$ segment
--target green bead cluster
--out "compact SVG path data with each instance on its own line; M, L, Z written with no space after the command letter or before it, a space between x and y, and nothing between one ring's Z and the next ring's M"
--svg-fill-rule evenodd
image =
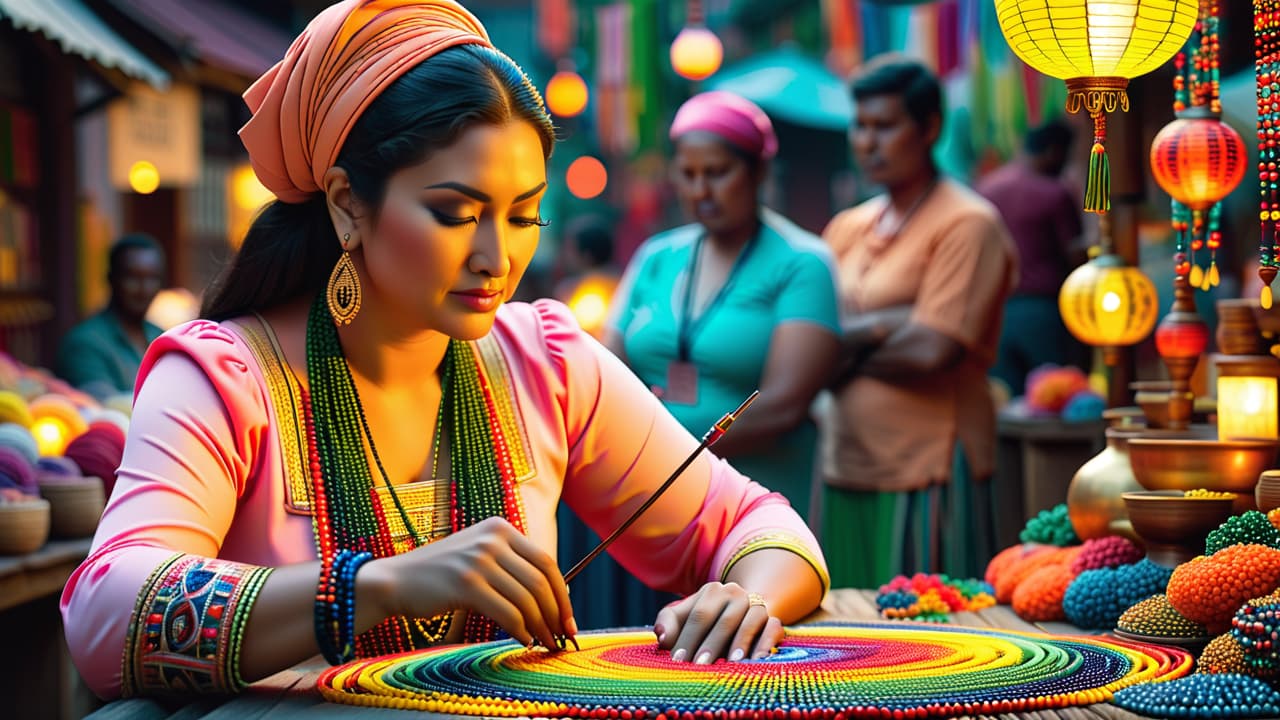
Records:
M1043 510L1035 517L1029 520L1019 536L1022 542L1046 544L1064 547L1076 544L1080 542L1070 521L1067 505L1062 503L1049 510Z
M1229 518L1217 529L1209 533L1206 539L1206 555L1211 555L1222 549L1237 544L1255 544L1280 549L1280 530L1273 526L1265 514L1252 510Z
M1179 638L1198 638L1208 635L1205 627L1186 618L1170 604L1165 594L1157 594L1132 606L1122 614L1117 623L1117 629L1134 634L1152 637Z

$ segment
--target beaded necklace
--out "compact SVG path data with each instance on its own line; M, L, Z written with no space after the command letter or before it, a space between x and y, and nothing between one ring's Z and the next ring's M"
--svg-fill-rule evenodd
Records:
M375 558L396 554L385 513L394 512L401 518L416 548L427 543L411 520L387 474L378 453L335 326L328 313L323 297L317 297L309 312L306 336L307 369L310 389L302 393L310 461L313 521L319 555L327 565L340 550L372 553ZM455 532L490 517L503 517L524 533L523 509L506 440L503 435L491 387L469 343L451 339L442 362L442 393L433 448L433 477L437 471L441 437L447 430L452 464L450 488L450 530ZM357 638L357 654L362 657L407 651L437 643L447 635L453 614L442 614L429 619L392 617ZM469 613L464 631L465 642L494 640L498 631L496 624L480 614ZM386 509L379 499L369 462L370 454L394 507Z

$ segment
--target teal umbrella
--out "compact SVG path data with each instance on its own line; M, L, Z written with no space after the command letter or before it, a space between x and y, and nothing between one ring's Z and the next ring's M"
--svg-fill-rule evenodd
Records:
M703 84L707 89L729 91L753 101L772 117L802 126L842 132L849 126L853 110L846 84L831 72L819 61L805 54L793 46L784 46L777 49L753 55L718 72Z

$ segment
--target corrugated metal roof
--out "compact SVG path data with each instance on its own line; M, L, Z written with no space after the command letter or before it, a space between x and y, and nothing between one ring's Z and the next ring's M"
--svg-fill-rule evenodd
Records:
M213 0L194 3L189 0L111 0L112 5L140 24L177 46L192 52L197 59L212 66L237 73L251 80L263 74L282 58L293 40L291 35L238 8Z
M117 34L79 0L0 0L0 16L9 19L16 28L42 34L61 47L64 52L77 55L108 68L115 68L128 75L145 81L159 89L168 87L169 77L165 72Z

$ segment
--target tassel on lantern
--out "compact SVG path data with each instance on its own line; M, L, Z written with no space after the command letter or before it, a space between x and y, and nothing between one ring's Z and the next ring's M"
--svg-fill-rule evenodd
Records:
M1105 148L1105 115L1099 110L1092 113L1095 129L1094 143L1091 150L1084 206L1085 212L1105 213L1110 211L1110 177L1109 162Z

